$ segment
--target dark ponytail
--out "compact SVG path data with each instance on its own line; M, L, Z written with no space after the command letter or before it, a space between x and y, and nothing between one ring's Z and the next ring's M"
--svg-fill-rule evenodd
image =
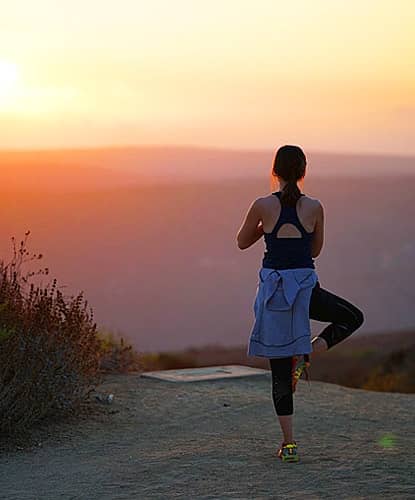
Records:
M272 176L276 177L277 176L287 182L282 191L280 199L282 206L295 206L297 201L301 197L301 192L296 182L300 180L305 176L306 158L304 153L300 147L291 145L286 145L279 148L274 159L272 171Z

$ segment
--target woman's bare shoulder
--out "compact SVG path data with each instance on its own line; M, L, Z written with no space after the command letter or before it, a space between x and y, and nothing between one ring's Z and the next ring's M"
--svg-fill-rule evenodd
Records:
M322 208L322 204L320 200L311 196L305 194L302 198L302 204L309 207L314 209L318 209ZM257 198L255 201L259 206L265 206L271 203L273 205L275 204L274 199L275 201L275 195L271 193L270 194L266 194Z
M267 194L266 194L258 198L259 201L263 203L267 203L268 201L277 198L271 193Z
M323 206L320 200L316 198L312 197L308 195L304 195L303 198L303 202L307 203L310 207L319 208Z

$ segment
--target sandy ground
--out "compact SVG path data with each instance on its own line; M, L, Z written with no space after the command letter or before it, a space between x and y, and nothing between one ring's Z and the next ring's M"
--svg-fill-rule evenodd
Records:
M296 411L295 415L296 435L302 460L297 464L283 464L274 455L281 437L272 404L269 374L246 378L188 383L176 383L147 379L133 374L108 376L102 388L115 394L114 402L105 414L98 414L77 423L63 423L33 449L2 453L0 457L0 499L158 499L277 498L415 498L415 395L370 392L318 382L311 382L311 389L301 380L295 397Z

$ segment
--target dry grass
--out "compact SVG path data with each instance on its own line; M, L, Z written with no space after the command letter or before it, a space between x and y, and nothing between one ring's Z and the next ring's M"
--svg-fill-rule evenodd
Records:
M98 338L92 310L88 311L82 292L75 296L66 297L57 287L57 279L53 280L52 284L42 287L29 282L31 277L38 274L48 274L48 269L23 274L22 267L25 262L42 259L42 254L29 256L26 246L29 230L17 249L12 237L14 255L9 263L0 262L0 430L4 433L26 430L47 416L76 412L99 381L100 342Z
M410 348L397 350L388 355L383 361L376 366L362 386L362 388L369 390L406 393L411 393L415 392L415 344Z
M101 354L100 368L102 372L109 373L119 373L136 372L193 367L197 365L196 360L189 352L141 352L137 350L120 335L104 328L99 328L98 333L101 344L100 348Z
M132 346L126 342L124 338L116 335L112 332L104 328L100 328L98 331L98 336L100 343L100 371L107 373L124 373L132 371L141 371L143 368L143 364L140 356Z

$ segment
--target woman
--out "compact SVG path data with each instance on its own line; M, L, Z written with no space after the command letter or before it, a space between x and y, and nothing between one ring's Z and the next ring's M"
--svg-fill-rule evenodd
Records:
M313 259L320 255L324 239L324 210L320 201L301 192L297 182L302 186L306 171L306 157L299 146L285 145L277 150L270 175L273 181L278 180L279 190L267 196L256 199L251 205L236 238L239 249L247 249L264 235L266 248L259 273L260 280L258 285L254 308L256 320L250 338L248 354L268 358L272 376L272 397L283 435L283 441L277 453L283 461L298 461L297 445L293 437L292 419L293 409L293 394L297 381L310 364L309 353L327 351L346 338L363 324L364 314L354 305L320 286ZM318 336L311 339L309 318L329 323Z

